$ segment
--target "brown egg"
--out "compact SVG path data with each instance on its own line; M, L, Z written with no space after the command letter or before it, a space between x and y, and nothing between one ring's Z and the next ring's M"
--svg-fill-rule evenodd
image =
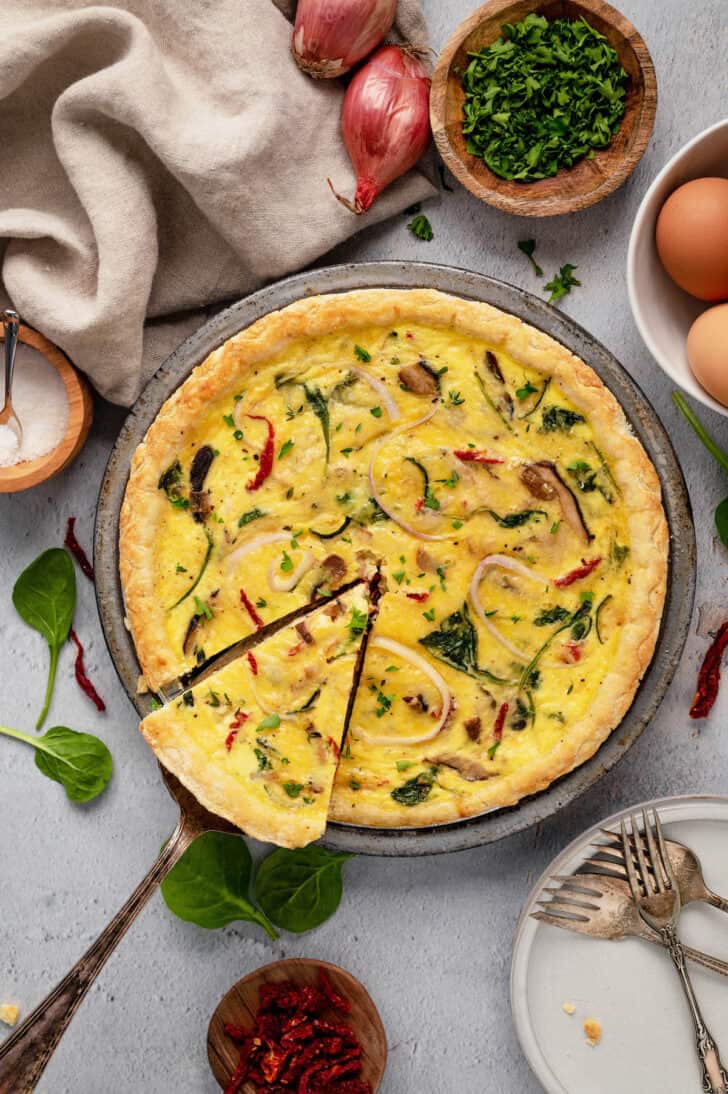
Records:
M728 406L728 302L708 309L695 320L688 335L687 344L687 353L690 366L697 380L705 390L723 405Z
M707 301L718 301L728 298L728 178L706 177L685 183L672 193L663 206L659 214L656 227L656 245L661 260L668 274L679 286L692 295Z

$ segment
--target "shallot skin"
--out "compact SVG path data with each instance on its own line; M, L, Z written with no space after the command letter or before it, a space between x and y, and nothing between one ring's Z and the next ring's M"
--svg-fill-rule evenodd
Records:
M424 154L430 144L429 97L431 81L423 63L415 53L399 46L382 46L355 75L346 91L342 113L342 130L344 141L357 177L357 188L354 203L335 195L357 215L366 212L385 188L412 168Z
M343 75L379 45L392 27L396 12L397 0L299 0L298 4L292 44L294 57L302 70L315 78L335 78Z

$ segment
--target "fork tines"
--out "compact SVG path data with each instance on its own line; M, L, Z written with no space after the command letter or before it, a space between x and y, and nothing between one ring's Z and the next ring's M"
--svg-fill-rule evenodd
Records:
M600 900L603 894L595 887L590 887L578 876L564 876L554 875L549 880L560 883L555 887L546 887L542 892L551 896L547 899L537 901L538 906L545 909L545 913L538 913L540 918L545 918L545 914L555 917L585 923L590 921L589 912L599 911L599 904L594 902Z

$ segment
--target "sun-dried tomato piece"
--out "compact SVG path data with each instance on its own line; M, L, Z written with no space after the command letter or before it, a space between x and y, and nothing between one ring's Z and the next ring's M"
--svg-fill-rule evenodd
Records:
M495 742L499 742L502 741L506 717L509 709L509 704L506 702L500 706L494 725L493 734Z
M285 1046L294 1045L300 1041L305 1041L313 1038L315 1034L314 1022L308 1021L286 1029L281 1038L281 1044Z
M314 1023L316 1031L325 1035L341 1037L354 1043L358 1043L353 1029L349 1025L329 1021L322 1019L316 1019Z
M698 679L696 691L690 711L690 717L694 719L707 717L717 698L720 683L722 659L728 643L728 621L725 621L719 628L713 641L707 651L700 669Z
M227 1023L224 1026L224 1031L226 1035L236 1042L242 1044L252 1035L237 1024Z
M250 1037L242 1045L238 1062L225 1089L224 1094L238 1094L238 1092L248 1077L250 1072L250 1058L254 1050L260 1043L256 1038Z
M248 613L255 627L259 630L264 626L264 622L257 611L255 606L252 602L243 588L240 588L240 599L242 604Z
M588 576L601 564L603 558L599 557L588 561L582 560L582 565L559 578L555 579L553 583L556 588L564 588L569 586L578 580Z
M345 1079L344 1081L336 1084L331 1090L332 1094L372 1094L372 1088L368 1081L360 1079Z
M352 1008L351 1003L338 993L333 986L328 976L323 968L319 968L319 985L322 992L331 1005L337 1009L345 1013L351 1012Z
M260 1063L260 1067L266 1082L270 1083L278 1079L289 1057L290 1053L286 1048L279 1048L274 1044L269 1043L268 1050L261 1059Z
M266 422L268 433L263 449L260 454L258 470L253 479L246 484L246 489L251 492L257 491L273 470L275 446L275 433L273 424L269 419L261 415L246 414L246 418Z

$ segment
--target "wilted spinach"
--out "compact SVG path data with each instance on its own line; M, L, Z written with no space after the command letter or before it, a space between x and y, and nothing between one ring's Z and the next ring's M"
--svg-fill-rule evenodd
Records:
M328 405L328 401L317 386L310 387L304 383L304 391L306 398L314 413L320 422L325 444L326 458L326 463L328 464L330 453L330 421Z
M12 596L14 606L23 620L42 634L47 641L50 653L50 665L44 703L35 728L40 729L46 718L52 695L60 650L68 637L74 614L76 602L76 579L71 556L63 548L52 548L45 551L21 573L14 586Z
M586 421L584 416L567 408L552 405L542 412L542 432L560 432L569 433L575 424Z
M461 609L444 619L437 630L431 632L419 640L434 656L462 672L476 679L501 683L505 682L487 670L480 668L478 662L478 637L468 611L467 603L464 603Z
M438 768L432 768L427 771L423 771L408 780L401 786L391 792L391 797L399 804L412 807L427 800L434 784Z
M523 526L531 520L540 516L547 517L546 511L530 509L519 512L508 514L502 517L492 510L488 509L487 512L496 522L500 526L507 529L517 528Z

